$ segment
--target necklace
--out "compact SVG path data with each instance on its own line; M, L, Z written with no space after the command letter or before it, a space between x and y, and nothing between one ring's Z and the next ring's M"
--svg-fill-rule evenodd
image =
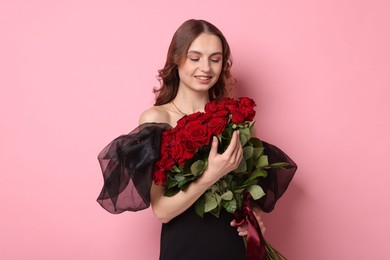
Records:
M174 104L173 99L171 102L175 109L181 114L185 116L187 115L187 114L183 112Z

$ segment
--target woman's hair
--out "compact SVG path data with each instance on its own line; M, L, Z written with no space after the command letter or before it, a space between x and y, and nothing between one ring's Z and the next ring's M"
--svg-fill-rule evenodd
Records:
M185 62L189 48L192 43L200 34L205 33L211 34L217 36L221 41L223 49L222 70L219 78L213 87L209 89L209 100L218 100L227 95L227 87L235 83L230 73L230 68L232 64L230 48L225 38L220 30L212 24L206 21L192 19L184 22L175 33L168 50L166 62L164 67L158 71L158 78L161 84L160 88L155 88L153 92L157 95L155 105L162 105L168 103L174 99L178 90L180 80L178 72L178 65Z

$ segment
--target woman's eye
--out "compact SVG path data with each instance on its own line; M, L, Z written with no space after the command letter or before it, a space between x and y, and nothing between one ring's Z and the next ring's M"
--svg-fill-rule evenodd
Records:
M211 59L212 62L217 63L221 60L219 59Z
M199 58L188 58L192 61L199 61Z

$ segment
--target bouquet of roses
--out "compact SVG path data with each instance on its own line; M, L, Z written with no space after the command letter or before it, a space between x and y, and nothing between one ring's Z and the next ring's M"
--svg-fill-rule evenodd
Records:
M206 213L210 213L218 217L222 208L234 215L248 205L248 197L256 201L266 194L258 183L260 178L266 178L270 168L283 168L288 166L288 162L269 163L263 144L260 139L252 136L253 121L255 114L255 103L251 98L243 97L238 99L224 98L219 101L212 101L206 104L204 112L199 112L185 116L178 121L176 127L163 132L160 149L160 159L156 161L153 179L155 183L166 186L165 196L172 196L185 189L204 172L207 166L212 136L216 136L219 141L218 151L222 153L228 146L232 137L233 131L239 131L240 140L243 147L243 158L237 169L227 174L214 184L196 201L195 206L196 213L201 217ZM264 241L267 259L283 259L280 254Z

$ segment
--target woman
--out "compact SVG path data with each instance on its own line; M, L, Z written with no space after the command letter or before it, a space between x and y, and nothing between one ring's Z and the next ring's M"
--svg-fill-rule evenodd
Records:
M139 123L143 124L152 122L165 123L175 127L177 121L183 116L204 110L205 104L211 100L219 99L227 94L227 87L232 80L230 74L231 59L229 46L224 36L214 25L202 20L189 20L182 24L174 35L168 51L168 57L164 68L158 72L163 86L157 91L157 98L154 106L142 113ZM196 215L192 205L210 186L223 176L237 168L242 158L242 148L237 133L233 137L231 144L223 154L217 154L218 141L215 137L212 143L208 166L205 171L198 180L190 185L187 190L172 197L164 197L164 186L152 184L151 193L151 203L154 213L163 223L161 245L161 259L245 259L245 247L243 241L228 224L233 218L226 213L218 219L213 216L206 216L202 219ZM246 236L246 228L244 226L237 229L241 236ZM230 225L237 225L234 221ZM261 226L260 214L258 215Z
M161 132L168 128L175 127L178 120L188 114L204 110L206 103L212 100L218 100L227 95L227 90L234 81L230 74L231 61L229 45L220 30L205 20L188 20L181 25L174 35L168 51L166 64L159 72L162 87L154 91L157 95L155 105L142 113L139 120L140 126L129 134L121 136L110 143L98 156L105 180L105 184L98 198L98 202L111 213L120 213L126 210L135 211L146 208L151 204L154 213L162 222L160 260L193 259L206 259L242 260L246 258L244 238L248 233L246 223L238 225L226 211L222 210L218 219L209 213L200 218L195 212L193 204L209 187L223 176L237 168L243 156L243 152L238 134L234 133L230 144L223 154L217 153L218 140L213 138L207 167L201 176L184 190L171 197L164 196L165 187L152 183L153 163L158 159ZM264 202L271 211L274 204L288 186L285 186L277 191L270 200ZM260 217L261 211L260 207L252 203L251 207L263 233L265 229ZM284 157L286 155L278 150L275 155ZM292 177L285 182L288 184Z

